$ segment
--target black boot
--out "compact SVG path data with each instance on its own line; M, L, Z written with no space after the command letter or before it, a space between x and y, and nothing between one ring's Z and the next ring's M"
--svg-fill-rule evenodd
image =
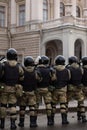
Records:
M52 113L51 118L54 126L54 114L53 115Z
M18 125L20 127L24 127L24 117L20 117L20 121Z
M5 119L3 118L1 118L1 123L0 128L3 129L4 129L5 121Z
M47 116L47 120L48 120L47 124L48 126L52 126L53 124L53 120L52 116Z
M86 117L87 116L82 116L82 123L83 123L87 122Z
M37 127L37 122L36 124L37 116L30 116L30 127L32 128L33 127Z
M69 123L67 119L67 114L66 113L62 113L62 124L69 124Z
M35 120L36 128L38 126L37 123L37 116L35 116Z
M17 127L15 123L15 119L11 119L11 124L10 128L11 130L15 130Z
M79 111L77 111L77 119L78 121L81 120L81 112Z

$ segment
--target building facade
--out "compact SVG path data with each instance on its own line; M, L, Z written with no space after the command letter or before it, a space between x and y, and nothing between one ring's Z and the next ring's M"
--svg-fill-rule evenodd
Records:
M87 0L0 0L0 56L6 55L5 54L7 49L11 47L16 49L18 52L19 57L19 61L21 61L24 56L30 55L34 57L35 58L39 55L46 55L53 60L52 61L52 62L57 55L64 55L66 59L66 61L69 56L76 55L79 59L83 56L87 56Z

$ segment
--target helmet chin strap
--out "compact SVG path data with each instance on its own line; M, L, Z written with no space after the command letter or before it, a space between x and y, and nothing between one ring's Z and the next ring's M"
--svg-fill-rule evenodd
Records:
M17 63L17 61L13 60L8 60L8 62L10 65L11 66L15 66Z

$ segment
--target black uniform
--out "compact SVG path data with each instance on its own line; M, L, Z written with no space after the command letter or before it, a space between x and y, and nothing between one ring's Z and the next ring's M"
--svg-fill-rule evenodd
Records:
M70 82L68 86L68 101L72 98L77 100L78 102L78 108L77 112L78 120L82 119L82 122L86 122L85 115L84 99L84 95L82 89L82 79L83 71L81 67L79 66L77 57L73 56L69 58L69 63L70 65L68 69L70 70L71 76Z
M17 101L16 92L16 87L17 87L21 86L18 84L20 79L24 78L23 77L23 70L19 64L17 62L17 52L14 48L10 48L10 50L9 48L6 54L7 56L7 61L3 63L3 77L2 77L4 85L3 93L1 93L1 127L3 130L4 126L6 113L7 105L8 104L9 109L10 107L10 116L11 124L10 128L12 129L16 129L15 121L16 119L16 105Z
M56 106L57 103L60 103L60 108L62 119L62 124L68 124L69 123L67 119L67 105L66 107L67 101L67 87L69 80L70 77L69 72L65 67L65 58L63 56L59 55L55 58L55 66L54 67L56 71L56 80L54 84L55 88L54 92L53 93L53 102Z
M37 125L36 121L37 117L36 102L36 97L35 93L37 85L38 75L36 70L35 69L33 57L29 56L28 56L24 58L24 79L21 83L21 84L23 87L23 95L19 101L20 113L20 121L18 125L21 127L24 127L24 123L25 113L26 106L29 106L29 110L31 111L29 111L30 119L30 127L36 127Z
M48 67L49 60L47 56L41 56L41 59L39 61L39 66L38 64L37 69L40 73L41 77L41 81L38 82L37 89L37 102L38 104L40 100L41 102L42 96L43 98L46 106L47 118L48 122L46 123L49 125L53 125L52 118L51 117L52 113L52 109L51 102L52 101L51 92L49 91L50 81L50 80L54 80L52 79L56 76L52 75L50 67Z

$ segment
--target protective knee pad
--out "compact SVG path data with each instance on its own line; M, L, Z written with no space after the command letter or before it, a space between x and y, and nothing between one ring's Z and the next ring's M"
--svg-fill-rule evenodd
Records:
M25 113L26 106L22 106L18 107L20 108L19 112L20 110L20 114L21 116L26 114Z
M9 111L11 118L16 119L17 118L16 115L17 113L16 108L16 104L9 104L10 111Z
M8 104L8 106L9 108L14 107L16 107L16 104Z
M56 111L56 104L52 102L51 104L52 108L52 113L54 113L55 115Z
M65 114L67 110L66 103L60 103L60 109L61 113L64 113L65 111Z
M36 108L35 110L35 105L29 105L30 113L31 116L35 116L35 112Z
M46 103L46 107L47 115L50 116L52 112L52 108L51 103Z

